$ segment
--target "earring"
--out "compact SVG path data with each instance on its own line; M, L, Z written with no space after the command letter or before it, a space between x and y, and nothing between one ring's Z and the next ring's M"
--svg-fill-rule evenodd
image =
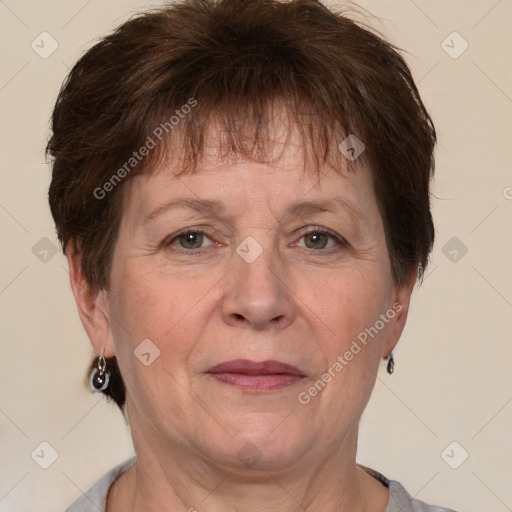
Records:
M101 356L98 357L97 367L92 370L89 377L89 383L90 389L94 392L100 392L104 390L108 387L109 383L110 376L110 372L106 370L106 362L105 358L103 354L105 349L103 348Z
M388 357L387 369L387 373L391 375L394 371L394 360L392 351L391 351Z

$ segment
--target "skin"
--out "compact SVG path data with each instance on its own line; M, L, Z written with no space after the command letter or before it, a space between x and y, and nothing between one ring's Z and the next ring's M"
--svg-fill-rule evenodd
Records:
M399 288L393 281L382 222L368 169L362 167L339 174L325 166L319 175L302 171L304 155L295 131L285 145L276 135L275 146L281 157L273 164L219 159L213 134L198 173L177 178L166 165L151 175L136 176L124 185L125 205L114 252L109 291L93 289L81 274L80 253L68 246L71 282L82 322L97 354L116 355L127 387L127 409L138 463L111 486L107 504L107 511L244 511L385 511L390 491L355 464L359 420L372 392L379 365L397 343L405 324L417 269L412 269L408 285ZM213 365L236 358L283 361L299 368L305 377L289 387L268 392L251 392L220 382L205 373ZM307 391L350 346L357 335L376 322L395 303L402 308L307 405L298 400L299 393ZM186 207L164 209L143 223L158 206L182 197L220 201L225 209L218 217ZM340 197L354 207L333 206L331 210L286 214L291 204L305 200L317 202ZM138 345L148 337L161 353L148 367L133 355ZM248 237L253 237L264 251L249 264L235 250ZM207 233L191 242L175 234L188 227ZM311 235L317 228L330 230L348 243L339 245L334 237ZM249 450L257 464L250 466L238 455L241 449Z

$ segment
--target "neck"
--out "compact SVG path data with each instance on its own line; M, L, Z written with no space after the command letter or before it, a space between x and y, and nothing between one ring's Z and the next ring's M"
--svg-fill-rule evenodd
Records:
M268 471L251 469L235 470L215 464L179 447L165 448L156 442L148 443L149 436L136 434L142 431L132 424L133 441L137 455L137 464L116 481L109 494L106 512L165 512L169 511L208 512L251 512L255 511L290 512L301 511L344 512L385 511L389 495L387 489L356 465L357 425L346 435L344 440L322 460L313 455L299 464L281 471Z

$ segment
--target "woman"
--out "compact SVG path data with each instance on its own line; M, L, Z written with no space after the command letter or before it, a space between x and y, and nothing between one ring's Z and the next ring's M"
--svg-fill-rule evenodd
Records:
M425 271L434 236L428 188L434 167L435 130L406 65L394 48L376 35L313 0L276 1L186 0L132 19L91 48L73 68L58 97L48 149L54 171L48 199L67 261L80 317L98 357L91 364L90 387L113 398L129 422L136 455L107 473L66 511L154 511L315 510L344 512L448 511L413 499L399 483L356 463L358 424L372 391L381 359L393 373L392 351L405 325L412 288Z

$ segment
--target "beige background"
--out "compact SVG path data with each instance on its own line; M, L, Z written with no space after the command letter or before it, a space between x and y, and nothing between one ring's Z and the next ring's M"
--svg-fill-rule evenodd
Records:
M395 354L396 374L388 376L382 367L372 400L362 419L358 460L403 483L413 496L465 512L512 510L512 341L510 333L512 326L512 174L510 164L512 117L512 75L510 65L512 4L509 0L453 1L395 0L357 3L382 19L368 21L403 49L439 132L434 207L437 240L427 278L414 294L410 319ZM66 261L59 250L55 255L56 241L46 198L50 175L43 155L52 105L69 67L94 40L149 3L138 0L45 0L0 0L1 57L0 88L2 159L1 164L0 219L2 247L0 266L0 331L3 337L0 364L0 511L61 511L106 471L133 453L129 432L115 406L84 390L82 376L93 352L80 323L69 287ZM30 45L45 30L59 43L56 51L44 60ZM51 449L39 443L48 442L59 456L47 470L36 464L49 461ZM457 58L453 58L463 49L464 39L470 46ZM466 450L470 457L456 469L451 468L461 463Z

